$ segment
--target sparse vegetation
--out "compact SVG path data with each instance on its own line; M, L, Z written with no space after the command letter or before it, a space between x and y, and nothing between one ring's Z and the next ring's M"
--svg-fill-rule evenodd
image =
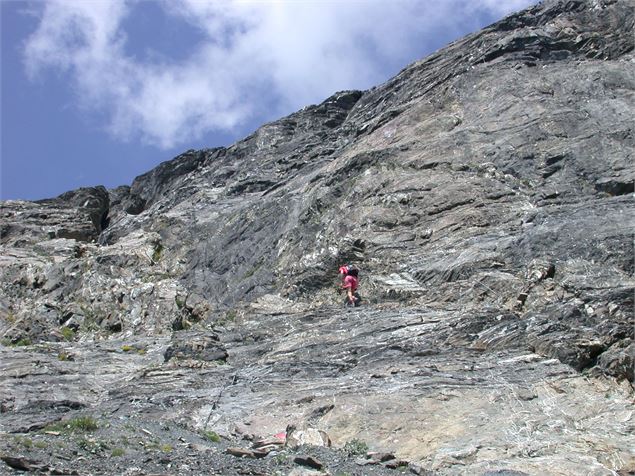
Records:
M356 439L352 439L345 444L343 449L347 454L352 456L355 455L365 455L369 450L368 446L364 441Z
M186 299L178 295L176 295L175 298L175 303L178 309L183 309L185 305Z
M30 438L17 436L19 437L14 438L15 443L26 448L32 448L33 446L33 442Z
M63 433L84 432L91 432L97 429L98 427L97 421L93 418L89 416L82 416L50 425L45 428L45 431L54 431Z
M7 322L11 324L15 323L16 319L16 317L13 311L9 310L6 315L5 318Z
M59 352L57 357L59 361L69 361L73 360L72 355L64 351L60 351L62 352Z
M113 448L111 454L112 457L120 457L124 456L125 452L126 451L122 448Z
M140 355L145 355L146 351L146 349L142 347L139 347L125 344L121 346L121 350L124 352L128 353L130 352L134 352Z
M60 330L60 332L65 340L67 341L71 341L73 340L75 336L75 332L72 328L64 326Z
M167 443L162 443L157 440L152 440L146 443L141 441L138 443L144 446L147 451L159 451L164 453L168 453L173 451L173 446Z
M219 443L221 440L221 438L216 432L212 431L206 430L202 432L203 437L207 440L215 443Z
M87 431L95 431L98 427L96 420L91 417L87 416L82 416L69 420L68 425L72 430Z
M84 438L82 437L77 440L78 446L85 451L95 454L95 453L104 451L105 450L109 450L110 448L107 442L93 439Z
M96 312L92 309L86 306L80 306L83 316L84 317L80 327L80 330L85 332L98 331L100 328L97 322Z
M164 249L163 245L159 242L154 245L152 257L152 264L157 264L161 258L163 253Z
M26 338L21 338L15 341L6 338L1 340L0 342L3 346L8 347L15 347L28 346L32 343L30 339L25 337Z
M224 316L220 317L216 320L215 325L220 326L222 326L235 322L238 315L237 311L235 309L231 309L226 312Z

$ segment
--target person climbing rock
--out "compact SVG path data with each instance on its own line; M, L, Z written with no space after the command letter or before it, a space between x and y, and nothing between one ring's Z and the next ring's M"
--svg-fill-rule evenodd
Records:
M346 291L346 295L345 304L348 306L353 306L358 307L361 302L361 298L357 290L359 283L359 271L350 265L344 265L339 267L339 272L342 277L342 283L341 290Z

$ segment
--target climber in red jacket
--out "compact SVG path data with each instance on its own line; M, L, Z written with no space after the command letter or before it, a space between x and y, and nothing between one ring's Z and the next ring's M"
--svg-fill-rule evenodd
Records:
M345 290L347 294L345 301L346 306L351 305L357 307L361 304L361 298L357 290L359 283L358 270L350 265L345 265L339 267L339 272L342 277L342 284L341 289Z

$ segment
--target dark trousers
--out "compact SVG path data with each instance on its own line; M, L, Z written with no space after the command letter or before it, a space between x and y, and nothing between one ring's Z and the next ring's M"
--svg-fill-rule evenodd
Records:
M354 305L356 307L360 306L361 301L361 297L357 291L353 292L354 303L351 303L347 294L344 302L346 306L352 306Z

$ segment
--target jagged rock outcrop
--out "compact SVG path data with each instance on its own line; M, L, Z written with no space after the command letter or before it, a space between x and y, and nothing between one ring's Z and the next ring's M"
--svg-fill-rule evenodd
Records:
M108 226L110 202L109 192L102 186L90 188L83 188L65 193L56 198L29 202L14 201L3 203L2 212L2 227L0 231L1 244L15 248L22 248L29 247L50 239L70 239L80 242L91 242L96 240L104 229Z
M368 91L345 91L265 126L230 147L187 152L116 189L83 189L41 202L2 203L2 314L0 328L3 338L0 394L2 431L32 433L61 418L88 412L113 415L101 438L124 434L126 421L151 433L154 441L182 438L183 448L173 449L178 464L193 464L187 455L210 428L229 440L246 433L234 429L247 421L250 433L268 437L296 423L326 431L337 448L358 440L412 462L413 473L478 474L499 470L515 474L613 474L635 470L632 452L633 312L633 169L635 85L632 0L546 1L465 38L408 67L390 81ZM337 265L346 261L360 266L366 307L350 312L334 306ZM312 456L331 469L383 475L388 469L371 458L356 466L355 456L320 450ZM231 475L231 454L204 450L200 462ZM291 471L292 456L250 464L249 471ZM65 384L44 399L51 379ZM163 426L178 425L180 433L161 433ZM86 363L94 373L87 384ZM131 462L144 457L135 450Z

